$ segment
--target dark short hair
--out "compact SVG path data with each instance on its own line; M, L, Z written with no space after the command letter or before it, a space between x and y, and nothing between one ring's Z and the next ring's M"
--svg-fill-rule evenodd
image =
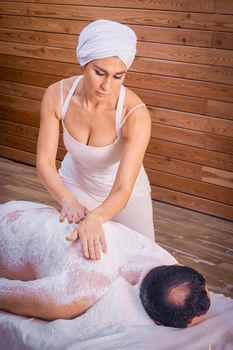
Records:
M158 322L165 326L180 328L184 328L187 327L194 317L203 315L208 311L210 304L210 300L206 291L205 278L196 270L190 267L178 265L166 265L153 268L145 277L140 287L140 298L145 309L148 314L153 320Z

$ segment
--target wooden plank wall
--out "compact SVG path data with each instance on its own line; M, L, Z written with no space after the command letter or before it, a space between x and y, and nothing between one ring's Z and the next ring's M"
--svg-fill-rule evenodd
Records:
M0 156L35 165L36 140L38 131L40 103L44 91L47 86L65 77L80 74L81 70L76 61L75 52L77 36L82 28L92 20L106 18L129 24L136 32L139 39L137 57L126 79L126 84L141 96L150 109L153 124L151 140L145 158L145 164L152 186L153 198L169 203L228 219L233 219L233 149L232 145L233 129L233 1L229 0L76 0L18 0L0 2L0 116L1 120L0 139ZM65 153L61 138L57 160L61 160Z

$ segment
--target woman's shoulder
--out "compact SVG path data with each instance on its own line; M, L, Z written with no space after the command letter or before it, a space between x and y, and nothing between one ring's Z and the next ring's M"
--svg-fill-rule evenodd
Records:
M132 109L136 107L137 105L144 104L144 103L140 97L134 92L128 88L126 87L124 88L126 89L124 105L125 109L125 115L129 113Z
M55 82L47 87L44 94L43 98L42 103L46 105L46 107L52 110L55 110L56 115L59 120L60 118L61 104L63 99L63 102L69 91L72 86L73 83L77 77L78 76L70 76L72 77L65 78L61 80Z
M69 90L71 87L73 83L78 76L73 76L65 78L64 78L55 82L52 84L48 86L47 90L51 93L55 92L59 92L60 94L61 85L62 83L62 86L64 94L65 94L65 90Z

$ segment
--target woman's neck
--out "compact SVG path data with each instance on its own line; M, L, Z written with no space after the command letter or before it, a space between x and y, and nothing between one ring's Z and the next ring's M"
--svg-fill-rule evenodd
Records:
M109 96L101 98L91 93L85 85L85 84L82 78L79 85L79 88L76 94L78 97L80 102L85 109L91 111L95 110L112 109L116 109L118 98L120 96L115 96L114 94L110 94Z

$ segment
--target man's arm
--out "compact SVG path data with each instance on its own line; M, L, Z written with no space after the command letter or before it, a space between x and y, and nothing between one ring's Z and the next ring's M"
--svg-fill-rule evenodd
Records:
M62 280L52 277L47 277L39 280L29 281L16 281L3 278L0 279L0 309L6 311L19 315L39 318L50 321L58 319L71 319L84 313L93 303L93 298L89 296L84 296L78 299L72 299L72 295L69 295L69 290L68 286L61 285Z

